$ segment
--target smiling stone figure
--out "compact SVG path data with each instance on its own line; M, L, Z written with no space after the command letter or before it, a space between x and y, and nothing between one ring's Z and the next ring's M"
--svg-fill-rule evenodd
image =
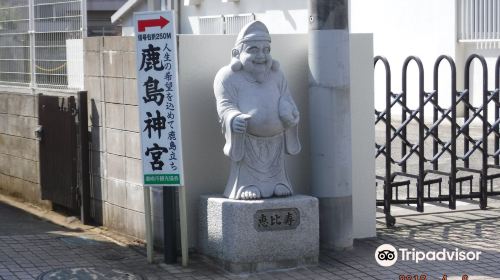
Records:
M279 63L271 58L271 38L266 26L261 22L255 21L248 24L240 31L232 53L232 63L220 69L214 80L214 89L217 105L217 109L226 142L223 152L231 159L231 166L230 175L223 195L232 199L257 199L275 196L288 196L292 194L292 188L285 169L285 153L293 155L298 154L301 148L298 135L299 112L290 94L284 74L279 70Z

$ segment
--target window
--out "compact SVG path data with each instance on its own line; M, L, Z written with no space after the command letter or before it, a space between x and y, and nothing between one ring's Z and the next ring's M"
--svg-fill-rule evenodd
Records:
M475 41L479 42L486 41L500 41L500 22L499 18L500 12L500 1L496 0L458 0L458 35L457 33L459 42Z
M237 15L228 15L210 16L198 17L199 27L199 34L236 34L240 31L243 26L252 21L256 19L254 14L241 14Z

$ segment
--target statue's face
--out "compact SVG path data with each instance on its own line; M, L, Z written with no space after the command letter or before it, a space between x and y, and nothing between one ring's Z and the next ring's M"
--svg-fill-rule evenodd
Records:
M239 58L243 66L243 70L253 74L258 74L263 73L267 71L271 68L272 64L272 59L270 53L270 42L265 40L260 41L250 41L243 43Z

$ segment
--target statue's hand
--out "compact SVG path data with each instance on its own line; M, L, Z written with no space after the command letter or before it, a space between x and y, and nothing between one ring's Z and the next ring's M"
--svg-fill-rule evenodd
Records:
M232 132L239 133L244 133L246 132L247 124L247 119L251 118L251 116L246 114L241 114L233 118L231 125Z
M287 128L297 125L299 123L300 115L290 96L284 96L280 98L279 105L279 115L282 122L286 129Z
M300 115L297 109L294 109L291 115L281 117L285 127L287 128L295 126L299 123L300 117Z

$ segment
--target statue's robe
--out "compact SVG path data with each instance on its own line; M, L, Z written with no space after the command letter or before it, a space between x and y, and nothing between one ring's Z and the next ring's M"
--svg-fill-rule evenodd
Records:
M286 173L284 160L285 152L293 155L299 153L301 148L298 136L298 130L297 125L285 128L279 116L279 102L289 102L296 110L296 106L290 94L285 77L280 70L270 70L266 80L260 83L245 71L232 71L230 66L224 66L217 74L214 81L214 91L217 103L217 109L225 140L224 152L231 160L230 175L223 195L232 199L239 199L242 192L246 187L255 186L260 190L261 197L265 198L272 196L277 185L282 184L292 192L292 187ZM233 119L240 114L252 115L247 121L247 128L246 133L236 133L231 131L231 124Z

